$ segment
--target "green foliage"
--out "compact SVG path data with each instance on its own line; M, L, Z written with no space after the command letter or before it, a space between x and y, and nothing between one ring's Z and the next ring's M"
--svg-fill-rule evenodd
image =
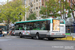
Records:
M28 20L32 20L36 19L35 15L36 16L35 12L34 14L33 12L32 15L31 13L27 19Z
M8 25L10 22L14 22L13 23L19 20L22 20L22 16L23 17L25 13L25 9L23 5L22 6L22 1L20 0L14 0L16 1L9 2L1 7L0 8L1 12L0 13L0 18L1 16L3 20L7 21Z
M58 0L50 0L48 1L47 1L45 5L47 5L45 7L41 7L40 14L46 15L48 16L46 17L51 17L52 16L56 17L61 16L61 14L63 15L64 14L67 12L63 11L65 9L70 10L68 14L69 14L68 18L69 17L71 12L69 4L66 0L64 3L64 0L61 0L60 4ZM58 14L59 11L62 13L60 14ZM47 13L48 14L46 14L46 13Z
M26 9L25 7L25 12L28 12L30 7L29 5Z
M46 7L43 7L42 5L40 12L40 14L46 15Z

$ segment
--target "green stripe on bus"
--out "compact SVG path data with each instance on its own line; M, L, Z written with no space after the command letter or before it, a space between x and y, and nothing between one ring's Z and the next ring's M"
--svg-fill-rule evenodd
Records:
M21 23L33 22L39 21L43 21L50 20L50 23L54 23L53 22L52 20L54 19L43 19L41 20L36 20L24 21L16 22L16 24ZM64 23L65 25L65 21L64 19ZM58 20L59 20L59 19L58 18Z
M66 35L70 35L70 33L66 33Z
M32 22L41 21L52 20L50 19L43 19L41 20L34 20L26 21L16 22L16 24L19 23L23 23Z
M53 23L52 20L52 18L50 22Z

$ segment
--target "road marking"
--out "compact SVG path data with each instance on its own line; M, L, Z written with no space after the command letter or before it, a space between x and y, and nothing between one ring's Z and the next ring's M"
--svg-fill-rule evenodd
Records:
M52 46L52 48L59 49L74 49L74 46Z

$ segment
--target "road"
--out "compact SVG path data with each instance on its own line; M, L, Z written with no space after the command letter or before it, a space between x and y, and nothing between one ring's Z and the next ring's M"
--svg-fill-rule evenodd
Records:
M3 50L75 50L75 41L67 41L55 40L51 41L46 39L42 40L38 40L29 38L20 38L16 36L6 36L4 37L0 37L0 48Z

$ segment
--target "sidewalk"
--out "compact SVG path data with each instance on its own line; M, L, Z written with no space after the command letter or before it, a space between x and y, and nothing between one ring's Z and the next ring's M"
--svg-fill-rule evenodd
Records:
M75 41L75 38L71 35L66 35L66 37L64 38L56 38L56 40L68 40Z

